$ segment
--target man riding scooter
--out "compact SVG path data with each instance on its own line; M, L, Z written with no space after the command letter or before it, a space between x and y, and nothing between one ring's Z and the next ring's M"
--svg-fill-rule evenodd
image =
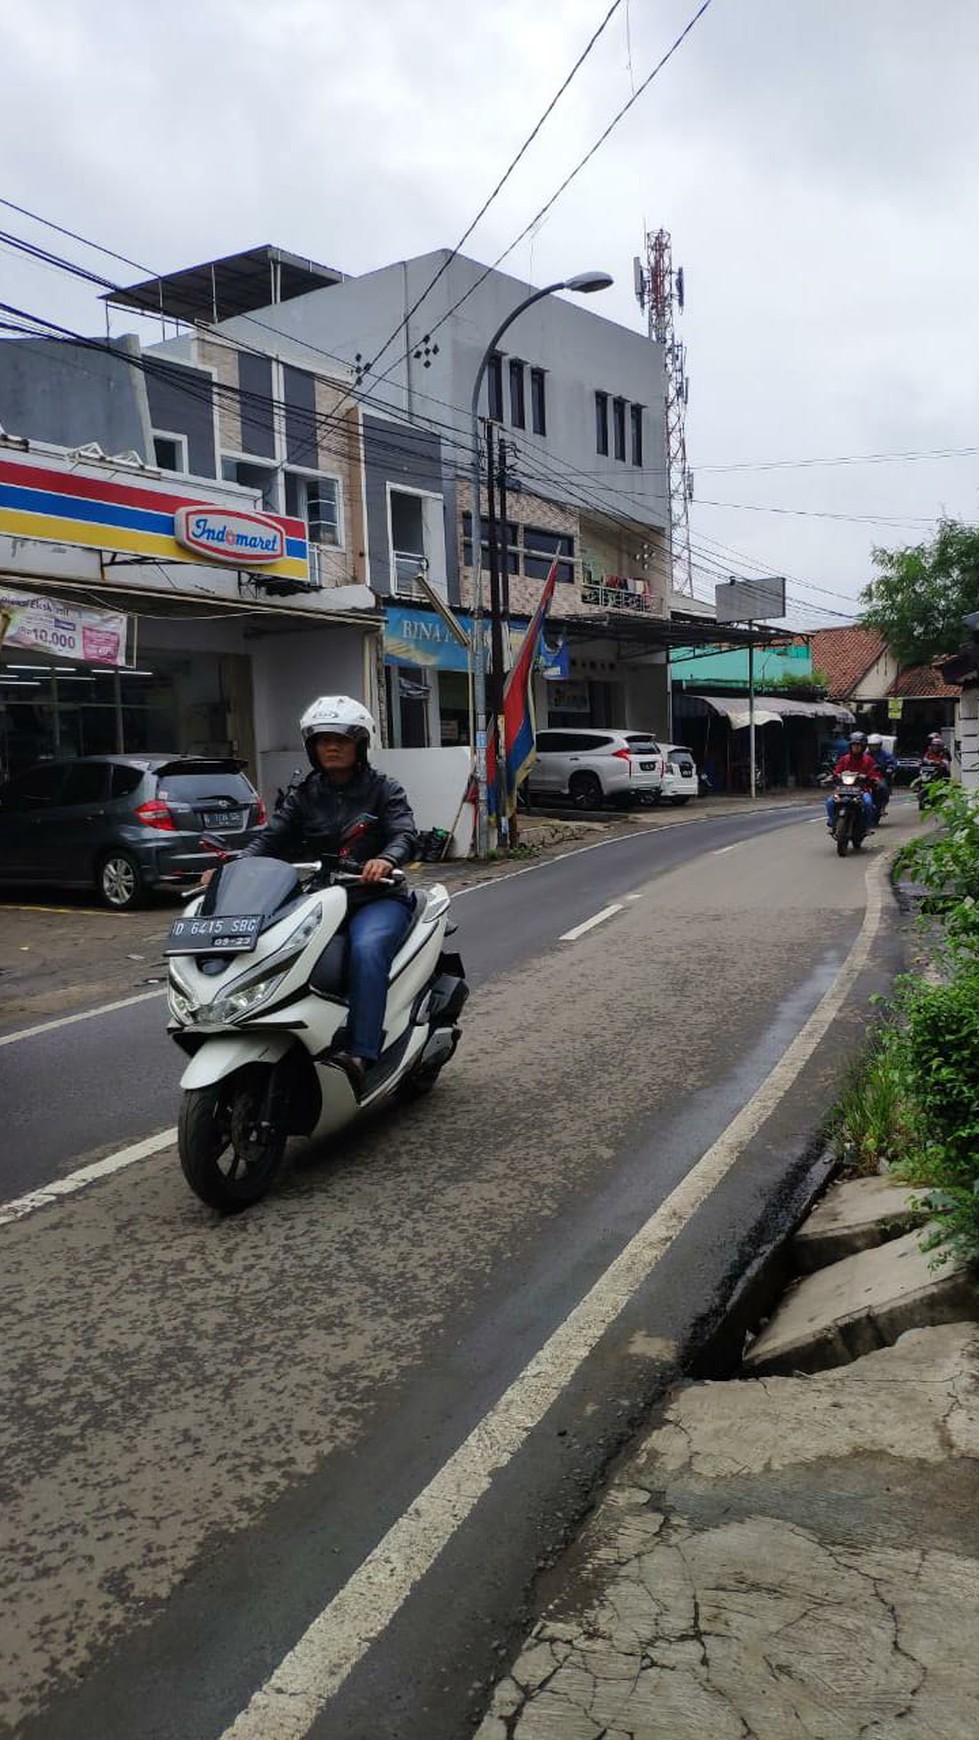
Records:
M404 866L415 854L417 831L406 794L397 782L372 768L367 757L375 732L374 718L360 703L345 696L323 696L313 702L300 719L301 734L312 771L296 788L290 790L266 827L242 856L267 856L294 862L304 857L338 858L342 834L361 816L369 821L356 849L364 887L350 896L349 1018L346 1049L332 1058L346 1073L359 1099L367 1071L380 1055L390 967L409 928L412 910L405 884L389 886L392 870Z
M831 778L835 779L845 772L855 773L868 782L861 793L868 830L875 826L875 807L873 793L882 780L882 775L877 763L868 750L868 738L862 731L854 731L850 737L848 751L839 757L832 770ZM828 829L834 832L836 796L831 792L825 802Z
M880 733L871 733L867 739L868 752L875 761L882 778L872 794L875 811L875 821L879 823L888 805L892 790L897 764L896 758L884 747L883 738Z

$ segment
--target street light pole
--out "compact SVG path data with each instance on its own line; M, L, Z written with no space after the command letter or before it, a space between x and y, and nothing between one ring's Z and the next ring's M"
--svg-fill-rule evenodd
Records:
M476 723L475 763L477 791L477 855L483 858L488 850L488 802L486 768L487 724L486 691L486 652L484 626L481 549L481 469L479 431L479 403L483 381L491 359L503 334L519 316L539 300L565 289L581 293L592 293L609 287L614 281L608 273L590 272L556 282L534 292L517 305L500 324L487 345L478 366L471 397L471 557L473 596L473 662Z

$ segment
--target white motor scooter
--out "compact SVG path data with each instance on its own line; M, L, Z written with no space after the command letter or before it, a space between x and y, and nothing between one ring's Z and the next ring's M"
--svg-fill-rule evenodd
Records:
M344 1069L332 1060L345 1043L348 889L364 888L351 851L375 818L362 816L346 831L333 869L320 862L293 866L265 856L227 859L208 887L172 925L168 939L170 1034L191 1059L182 1075L178 1141L180 1160L187 1182L202 1201L224 1213L238 1212L262 1198L274 1182L290 1134L322 1140L399 1093L407 1098L429 1091L459 1042L459 1017L468 995L461 958L444 952L450 902L444 886L413 894L412 923L391 966L381 1059L368 1071L359 1101ZM226 857L218 840L206 844Z

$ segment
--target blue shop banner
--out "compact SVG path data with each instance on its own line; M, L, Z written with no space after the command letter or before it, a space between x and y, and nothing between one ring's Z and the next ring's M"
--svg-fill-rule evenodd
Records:
M384 639L385 661L393 665L465 672L467 668L467 649L453 636L448 626L434 610L426 610L391 604L386 607ZM516 648L528 627L527 618L510 620L511 640ZM470 613L455 610L454 615L460 627L471 639L473 631L473 619ZM489 619L484 617L484 630L489 645Z
M537 669L545 679L553 681L567 681L570 671L569 648L567 640L562 640L552 647L542 638L537 663Z

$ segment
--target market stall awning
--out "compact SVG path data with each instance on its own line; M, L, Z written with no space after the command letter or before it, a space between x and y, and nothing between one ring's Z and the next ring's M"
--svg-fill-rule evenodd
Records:
M833 701L809 702L765 695L756 698L754 712L756 728L771 723L783 724L787 718L800 717L852 723L855 715L847 708ZM706 707L727 718L733 730L745 728L751 723L747 696L720 696L701 694L688 694L685 699L701 703Z

